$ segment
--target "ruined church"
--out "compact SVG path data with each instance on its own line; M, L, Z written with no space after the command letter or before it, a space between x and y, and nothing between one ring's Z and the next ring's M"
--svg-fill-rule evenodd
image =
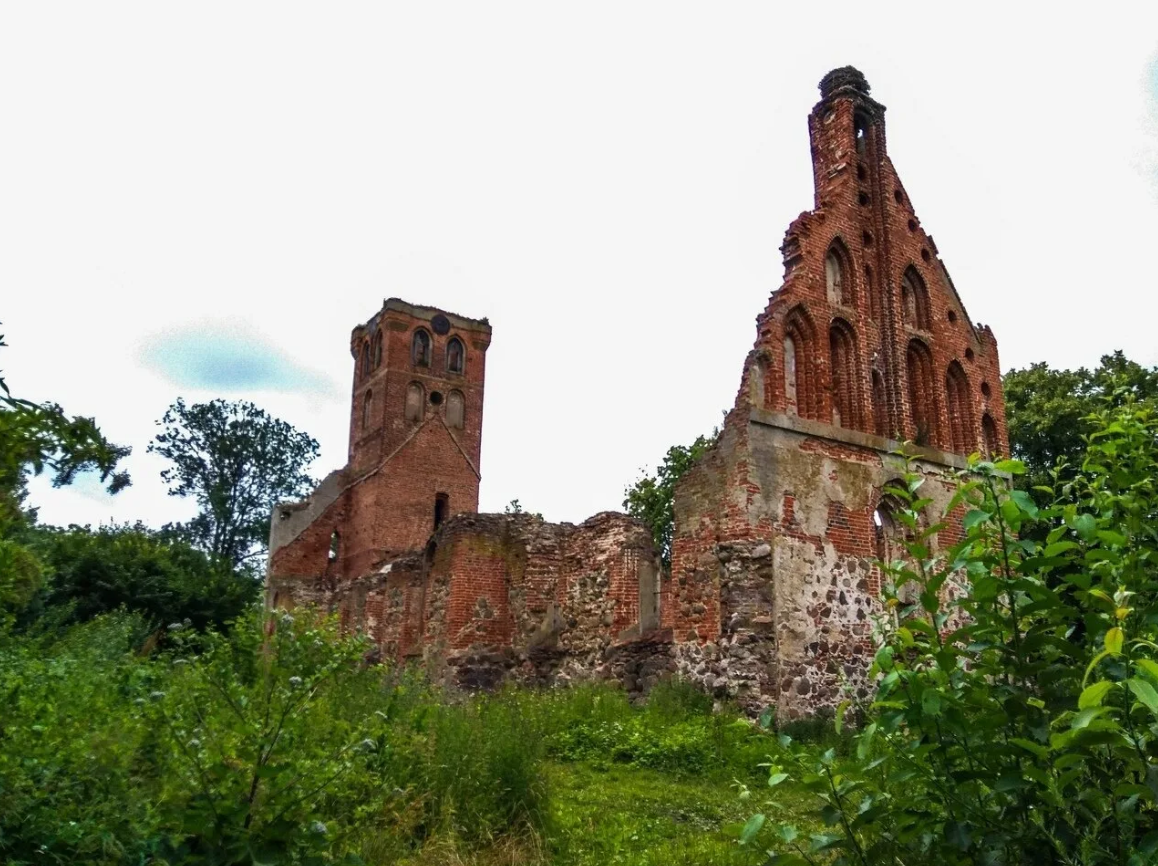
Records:
M867 695L873 617L881 612L881 576L874 564L900 532L885 487L903 471L896 450L911 440L932 514L940 516L954 489L951 476L974 450L991 455L1008 451L997 346L990 328L972 322L887 153L885 113L860 71L846 66L826 74L808 120L815 188L814 206L791 223L782 246L785 278L756 319L756 340L744 363L738 392L715 443L677 485L671 568L662 568L645 525L618 512L601 513L580 524L553 524L526 514L477 514L488 322L392 298L352 334L353 378L348 462L301 502L281 504L272 516L267 598L276 608L311 603L338 611L344 624L369 634L383 659L418 662L438 681L474 689L509 680L546 685L605 678L641 694L662 677L679 675L756 712L771 705L782 718L799 717L838 703L847 688ZM946 546L960 537L960 514L951 514L937 541Z

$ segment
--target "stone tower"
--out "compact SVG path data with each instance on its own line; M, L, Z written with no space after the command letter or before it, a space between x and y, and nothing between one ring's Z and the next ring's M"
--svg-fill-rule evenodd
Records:
M281 578L323 575L336 582L366 574L374 564L394 556L423 549L434 530L452 514L478 511L485 357L491 338L490 323L390 298L368 322L353 329L351 339L353 370L348 464L329 476L306 501L278 506L271 521L270 574Z
M672 579L662 606L664 623L688 652L710 644L704 657L754 704L775 703L787 717L837 703L843 682L860 689L871 648L871 617L880 610L881 578L871 561L887 553L898 528L883 488L903 470L893 453L905 439L917 444L932 518L952 495L951 471L965 466L965 454L1007 452L1007 437L996 341L989 328L972 323L930 235L926 233L887 153L884 106L874 100L862 73L848 66L826 74L808 122L815 183L815 207L792 222L781 248L786 277L757 320L757 338L744 367L738 395L714 447L677 487ZM947 544L960 534L953 518L939 539Z

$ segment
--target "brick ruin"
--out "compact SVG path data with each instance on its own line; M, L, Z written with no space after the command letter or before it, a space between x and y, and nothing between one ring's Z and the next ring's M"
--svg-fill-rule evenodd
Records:
M552 524L527 514L477 514L484 374L490 323L392 299L351 337L354 372L349 461L303 502L280 505L272 519L268 589L271 605L311 603L338 610L349 627L366 630L385 658L418 661L435 680L467 687L489 687L506 678L546 685L594 678L620 681L632 692L644 692L661 677L678 674L756 711L772 704L783 718L802 716L837 703L846 687L866 694L865 672L872 654L872 618L881 611L881 576L872 561L887 556L898 529L885 488L903 469L894 452L911 440L932 513L939 515L954 490L948 474L965 466L968 452L1005 453L1008 448L997 346L990 328L972 323L887 154L884 113L861 73L849 66L826 74L809 120L816 202L790 225L782 247L785 279L757 319L757 339L746 359L736 400L711 448L676 487L672 569L662 570L646 526L620 513L601 513L580 524ZM937 543L949 544L960 535L959 517L952 514Z

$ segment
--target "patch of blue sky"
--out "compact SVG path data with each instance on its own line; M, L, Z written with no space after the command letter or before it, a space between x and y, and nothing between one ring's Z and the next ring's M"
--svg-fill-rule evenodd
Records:
M331 396L336 393L335 385L326 375L302 366L280 349L256 337L225 328L201 326L169 331L148 340L139 355L145 366L179 387L225 393L264 391Z

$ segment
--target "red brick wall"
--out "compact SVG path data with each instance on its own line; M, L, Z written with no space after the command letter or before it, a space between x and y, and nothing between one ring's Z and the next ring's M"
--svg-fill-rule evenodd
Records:
M343 472L346 490L307 527L283 546L271 552L270 573L273 577L315 575L346 582L369 572L376 562L411 551L421 551L435 528L435 507L438 497L446 497L445 517L478 510L485 359L491 332L489 323L389 299L369 322L354 329L350 343L354 369L351 397L349 461ZM411 350L416 330L422 330L432 341L428 364L416 363ZM422 419L406 417L407 391L413 384L422 387ZM447 347L456 338L465 350L461 373L447 367ZM447 415L452 394L463 395L462 427L455 426ZM338 561L329 562L332 533L340 535ZM446 334L438 334L433 322L440 318L448 325Z

